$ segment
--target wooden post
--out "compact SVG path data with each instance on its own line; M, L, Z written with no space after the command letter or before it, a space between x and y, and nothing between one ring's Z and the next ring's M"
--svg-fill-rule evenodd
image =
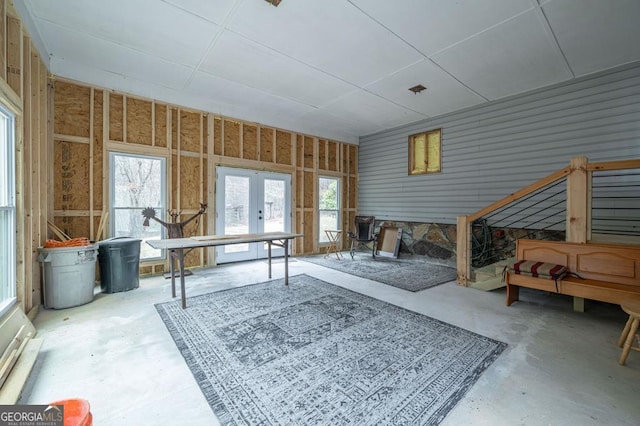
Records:
M589 178L590 174L587 170L587 163L588 161L586 157L573 157L570 163L570 173L567 179L567 200L566 241L577 243L586 243L590 227L589 220L590 216L589 205L590 207L589 194L590 185ZM573 304L574 311L580 312L584 312L584 298L574 297Z
M588 182L587 161L587 157L573 157L570 163L570 173L567 179L567 222L566 239L568 242L581 243L587 243L587 231L588 227L587 220L589 213L587 208L589 204L588 199L589 186Z
M471 225L466 216L458 216L457 221L457 283L461 285L467 286L469 281L471 271L470 270L470 251Z

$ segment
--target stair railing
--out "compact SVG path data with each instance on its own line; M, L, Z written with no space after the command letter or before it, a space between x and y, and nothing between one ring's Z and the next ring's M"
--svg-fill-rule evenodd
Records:
M640 186L640 160L628 160L607 162L589 163L586 157L574 157L567 166L511 194L472 214L457 217L457 282L461 285L468 285L472 276L473 245L473 223L495 214L505 208L537 193L543 193L547 188L557 185L559 181L566 179L566 189L565 206L562 210L566 215L564 220L554 222L550 215L542 220L550 219L549 227L554 227L565 221L565 240L571 242L586 243L591 240L611 240L611 235L616 234L617 241L623 235L640 238L640 195L637 190ZM616 200L630 203L631 207L617 206L611 209L605 206L612 196L606 194L612 190L598 182L604 182L609 185L615 180L614 171L630 170L638 168L638 173L624 173L623 184L616 185ZM606 212L614 211L618 213L627 210L632 212L617 224L625 227L623 234L619 230L606 232L601 228L605 218L617 221L620 217L606 216ZM520 223L533 215L541 215L540 210L533 213L524 213L520 209L512 223ZM537 223L532 226L537 231L545 228ZM525 216L518 216L521 212ZM551 207L557 206L552 203ZM602 177L602 181L597 180Z

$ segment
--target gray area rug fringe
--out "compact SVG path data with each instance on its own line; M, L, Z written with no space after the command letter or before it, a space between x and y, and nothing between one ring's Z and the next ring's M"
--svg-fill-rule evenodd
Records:
M189 298L188 308L182 310L178 301L157 304L156 308L216 416L223 425L358 425L384 424L438 425L505 348L506 344L414 312L343 288L306 275L290 276L290 285L286 287L281 279L221 291Z
M347 253L340 261L333 255L326 258L322 255L305 256L298 259L350 274L386 284L406 290L416 292L455 280L457 274L455 269L447 266L430 263L421 256L407 256L396 259L381 257L372 258L371 253L356 252L353 261Z

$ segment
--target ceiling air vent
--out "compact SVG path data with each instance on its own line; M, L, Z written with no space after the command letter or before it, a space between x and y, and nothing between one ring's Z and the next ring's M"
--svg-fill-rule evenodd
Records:
M413 92L415 94L417 94L427 89L426 88L426 87L420 84L410 88L408 89Z

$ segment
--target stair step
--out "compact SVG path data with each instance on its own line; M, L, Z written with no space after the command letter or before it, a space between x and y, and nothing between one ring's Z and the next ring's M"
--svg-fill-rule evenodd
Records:
M501 276L481 281L477 281L473 283L471 283L470 287L476 289L484 291L489 291L504 287L507 285L503 281Z

